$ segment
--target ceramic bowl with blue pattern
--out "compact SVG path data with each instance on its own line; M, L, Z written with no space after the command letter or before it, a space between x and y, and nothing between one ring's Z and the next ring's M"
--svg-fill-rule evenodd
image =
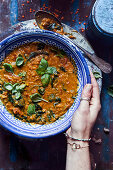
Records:
M0 124L7 129L12 132L20 136L32 138L42 138L54 135L60 133L64 131L68 128L70 127L73 113L75 112L78 107L80 103L80 99L83 88L85 84L90 83L90 79L88 67L86 62L84 58L77 47L75 46L71 40L66 37L56 33L50 31L42 30L31 30L29 31L19 32L8 37L1 42L0 43L0 62L2 62L7 55L8 54L13 50L21 45L28 44L26 43L33 42L41 42L58 47L60 49L62 49L67 53L74 66L76 62L78 76L79 84L77 96L73 104L69 109L61 118L57 120L53 123L46 125L30 124L32 123L23 122L20 120L16 118L6 110L5 106L0 101Z

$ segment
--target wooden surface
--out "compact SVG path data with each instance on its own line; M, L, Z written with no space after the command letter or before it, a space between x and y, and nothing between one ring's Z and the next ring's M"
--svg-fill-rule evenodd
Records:
M0 170L18 169L37 170L65 170L66 146L66 141L63 133L56 136L45 139L35 140L30 140L21 138L15 135L0 127ZM34 17L35 10L41 9L48 10L53 13L56 13L61 20L66 24L81 32L81 33L85 35L85 31L81 31L85 29L85 24L89 15L95 0L28 0L30 1L22 0L0 0L0 39L7 35L9 29L10 32L10 27L15 24L22 21L33 19ZM107 93L107 87L113 83L113 70L112 73L108 75L103 73L103 86L101 96L101 100L102 108L97 120L94 129L93 127L92 137L103 140L101 144L96 144L92 140L90 147L93 167L95 164L97 170L113 170L113 100ZM104 59L109 62L113 65L113 47L107 48L99 44L95 44L95 42L91 42L98 56ZM111 132L108 134L104 134L104 127L108 128Z

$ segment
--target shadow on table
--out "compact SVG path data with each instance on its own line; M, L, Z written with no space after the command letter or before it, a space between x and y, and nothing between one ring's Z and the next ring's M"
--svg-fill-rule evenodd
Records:
M13 134L2 128L0 128L0 168L8 169L13 168L11 169L33 170L58 170L65 170L66 152L66 140L64 134L62 133L52 137L41 139L25 139L21 137L19 137Z

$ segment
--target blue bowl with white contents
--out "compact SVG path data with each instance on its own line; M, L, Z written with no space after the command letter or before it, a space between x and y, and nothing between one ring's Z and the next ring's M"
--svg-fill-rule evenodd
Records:
M86 84L91 82L90 77L89 70L86 62L84 58L79 50L73 43L69 38L53 32L44 30L31 30L29 31L19 32L8 37L1 42L0 43L0 61L1 63L4 59L11 51L20 46L31 42L42 42L49 45L53 45L60 49L63 49L67 54L71 60L74 66L76 63L79 85L77 95L77 96L72 105L65 114L53 123L45 125L41 125L24 122L16 118L6 110L5 106L0 101L0 124L7 129L17 135L30 138L43 138L58 134L64 131L68 128L70 127L73 114L76 110L78 107L80 103L80 99L83 88Z

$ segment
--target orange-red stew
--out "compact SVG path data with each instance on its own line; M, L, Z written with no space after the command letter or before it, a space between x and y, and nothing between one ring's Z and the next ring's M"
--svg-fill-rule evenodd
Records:
M73 103L77 93L78 80L77 77L77 71L72 64L64 51L48 45L42 43L36 42L38 43L32 43L21 46L12 51L5 59L1 64L0 69L0 97L6 108L11 114L25 122L35 123L40 124L46 124L51 123L60 118L69 108Z

